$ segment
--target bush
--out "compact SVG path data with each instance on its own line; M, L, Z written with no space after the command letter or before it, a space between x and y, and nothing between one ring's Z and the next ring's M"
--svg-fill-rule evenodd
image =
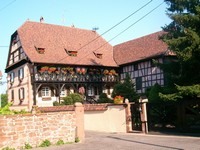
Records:
M57 141L56 145L61 145L65 144L63 140L61 140L61 139Z
M108 98L106 93L101 93L103 94L100 94L99 98L98 103L113 103L113 100L109 98Z
M50 141L46 139L47 140L45 140L38 146L41 147L48 147L52 144L51 143Z
M25 144L25 149L32 149L32 146L28 143Z
M11 107L12 103L8 103L7 105L2 108L0 108L0 114L4 115L8 115L21 114L25 114L30 113L24 110L18 111L10 110L10 105Z
M61 104L59 102L55 101L53 102L53 106L60 106Z
M64 97L63 101L64 100L62 103L62 104L67 105L72 105L76 103L77 102L81 102L82 104L83 100L83 99L81 95L77 93L71 93L73 94L68 95L70 96Z

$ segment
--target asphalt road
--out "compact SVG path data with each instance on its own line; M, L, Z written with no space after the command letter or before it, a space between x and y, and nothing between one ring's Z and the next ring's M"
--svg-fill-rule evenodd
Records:
M33 150L69 150L67 149L76 150L200 150L200 137L191 136L175 135L171 135L161 134L151 133L147 135L146 135L139 133L108 133L98 132L86 131L86 137L84 142L73 144L68 144L60 146L51 146L47 148L36 148Z

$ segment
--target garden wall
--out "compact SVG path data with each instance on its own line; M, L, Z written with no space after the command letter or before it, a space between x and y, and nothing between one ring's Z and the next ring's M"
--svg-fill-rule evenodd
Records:
M104 104L99 104L95 105L91 105L89 106L85 105L84 122L85 130L97 131L110 132L127 132L127 128L126 117L127 117L126 113L126 109L125 105L121 104L122 105Z
M53 144L55 144L58 140L62 139L65 142L74 142L76 137L80 135L81 139L82 138L84 137L83 124L83 114L84 112L82 104L80 105L75 106L73 111L58 112L48 113L41 113L33 115L34 114L18 115L4 115L0 116L0 149L4 147L12 147L18 149L20 149L27 143L34 147L37 146L47 139Z

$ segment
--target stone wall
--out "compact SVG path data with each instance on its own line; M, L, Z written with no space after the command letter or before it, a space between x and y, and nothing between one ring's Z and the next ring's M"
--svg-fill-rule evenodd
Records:
M20 149L27 143L34 147L38 146L43 141L47 139L53 144L55 144L58 140L62 139L65 142L74 142L76 137L80 135L81 138L84 138L84 131L81 130L84 122L77 124L77 118L84 120L83 119L84 110L82 105L78 106L75 106L75 110L73 111L59 112L47 113L43 113L32 115L34 114L18 115L4 115L0 116L0 149L4 147L10 147L18 149Z

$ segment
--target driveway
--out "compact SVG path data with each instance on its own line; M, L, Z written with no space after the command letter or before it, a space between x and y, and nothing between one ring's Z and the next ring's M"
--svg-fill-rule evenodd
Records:
M173 135L167 135L151 133L147 135L146 135L139 133L108 133L98 132L86 131L86 136L85 141L75 144L68 144L60 146L52 146L48 148L36 148L33 150L64 150L68 149L85 150L200 150L200 137L191 136Z

